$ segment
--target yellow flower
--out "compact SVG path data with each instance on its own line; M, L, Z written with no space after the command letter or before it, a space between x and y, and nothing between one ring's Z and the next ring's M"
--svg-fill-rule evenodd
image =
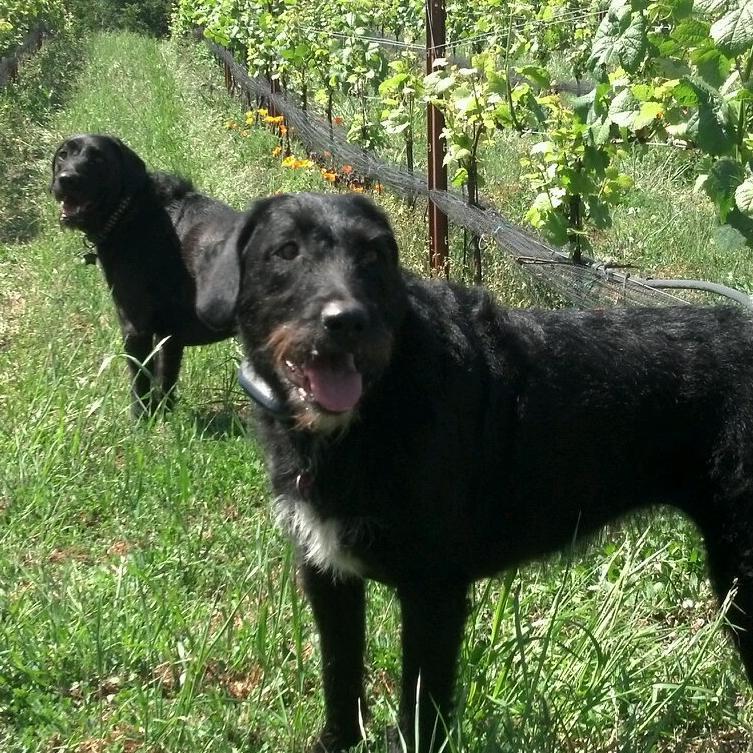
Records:
M258 108L256 112L257 112L260 117L266 117L268 114L268 109L264 108Z
M228 129L233 129L238 127L238 125L235 120L230 119L226 121L225 126Z
M280 125L279 129L280 135L284 136L288 134L288 130L287 126L283 125Z
M337 175L333 172L325 169L321 169L321 174L324 180L328 182L333 183L337 180Z
M276 146L272 151L272 156L277 157L281 154L282 150L282 146Z
M301 160L292 156L284 158L281 164L284 167L288 167L294 169L299 169L312 167L314 163L310 160L306 159Z

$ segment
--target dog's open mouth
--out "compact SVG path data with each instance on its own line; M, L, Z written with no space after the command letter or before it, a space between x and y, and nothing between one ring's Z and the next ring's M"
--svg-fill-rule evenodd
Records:
M60 211L60 221L64 223L70 222L81 218L85 216L93 204L92 200L85 199L82 197L72 197L68 196L59 201Z
M363 392L363 376L356 366L353 354L322 355L315 351L305 363L298 364L286 359L285 364L288 380L294 384L303 400L315 402L321 409L331 413L344 413L351 410L358 404Z

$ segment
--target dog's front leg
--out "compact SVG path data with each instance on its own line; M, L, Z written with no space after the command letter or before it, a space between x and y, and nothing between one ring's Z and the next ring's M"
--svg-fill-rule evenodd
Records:
M402 691L400 703L400 722L401 732L409 749L421 753L439 750L445 737L445 724L449 721L457 663L467 611L467 583L431 582L407 584L398 588L402 619Z
M146 363L152 348L152 335L145 334L124 333L124 349L128 357L128 365L131 382L132 397L131 412L134 418L138 418L150 412L150 394L152 387L152 376Z
M311 749L311 753L339 753L357 744L361 739L359 715L365 713L363 686L363 657L365 638L365 589L363 580L355 578L345 578L322 572L304 562L300 568L304 590L311 605L320 639L325 706L325 725L319 737Z
M170 410L174 405L176 397L175 388L180 370L184 348L182 343L173 335L163 339L159 335L155 337L154 347L160 346L159 352L157 356L157 379L160 390L156 397L156 403L162 401L165 409Z

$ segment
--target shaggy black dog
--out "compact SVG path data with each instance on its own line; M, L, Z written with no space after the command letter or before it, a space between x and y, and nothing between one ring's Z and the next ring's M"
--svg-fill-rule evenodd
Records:
M636 508L662 502L680 508L698 524L705 538L712 581L719 598L738 585L731 618L740 629L734 633L749 678L753 671L753 321L742 309L690 307L584 311L514 311L498 307L486 291L419 279L400 269L395 239L385 216L365 197L302 195L277 196L255 204L236 233L199 274L198 312L210 323L222 323L235 310L248 359L241 372L243 385L264 408L257 413L280 517L297 543L304 587L312 606L321 641L326 722L313 751L342 751L359 741L359 706L363 703L364 579L371 578L395 586L401 607L403 665L400 719L405 736L412 740L419 678L419 750L429 751L438 711L448 714L471 583L567 545Z
M195 265L203 253L217 242L224 241L241 215L222 203L195 192L190 182L166 173L148 172L142 159L119 139L93 133L70 137L59 146L53 158L51 190L59 204L61 225L81 230L96 249L96 255L112 293L119 318L133 386L132 412L136 415L151 411L163 401L172 402L184 347L214 342L233 335L234 323L230 318L211 329L198 319L195 310ZM161 348L149 358L160 341Z

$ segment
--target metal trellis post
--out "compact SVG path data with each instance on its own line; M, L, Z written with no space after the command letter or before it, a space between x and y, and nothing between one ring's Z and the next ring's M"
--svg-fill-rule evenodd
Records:
M447 191L447 169L443 163L446 151L445 143L441 136L445 123L443 113L431 103L427 108L428 176L428 190ZM447 216L430 199L428 204L430 255L430 267L433 273L441 273L447 276L449 272L448 241L448 225ZM431 73L434 69L434 61L438 58L444 57L446 40L445 32L446 18L445 0L426 0L426 72Z

